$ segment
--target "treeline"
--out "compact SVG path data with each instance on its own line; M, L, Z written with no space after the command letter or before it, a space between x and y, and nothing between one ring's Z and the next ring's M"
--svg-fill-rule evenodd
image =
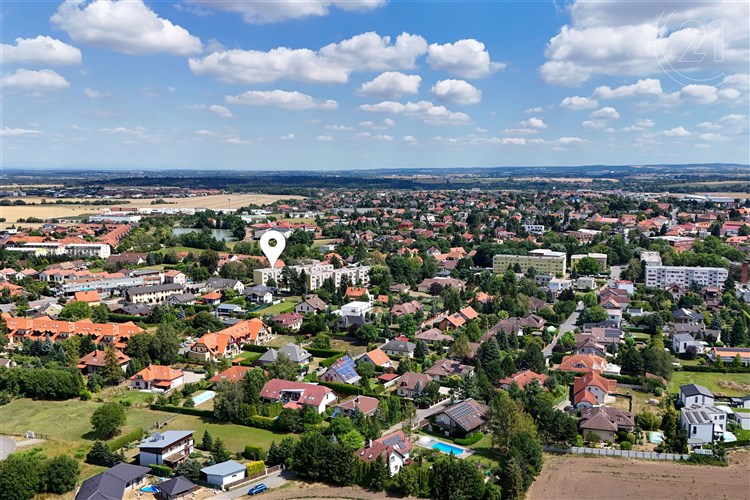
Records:
M76 368L13 368L0 370L0 391L15 396L23 396L31 398L49 400L63 400L78 397L85 387L83 377Z

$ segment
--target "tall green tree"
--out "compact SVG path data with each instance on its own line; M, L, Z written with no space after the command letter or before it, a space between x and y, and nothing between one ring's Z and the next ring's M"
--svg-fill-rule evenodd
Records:
M124 377L124 373L119 364L119 361L114 346L110 345L105 349L104 366L101 375L107 385L117 385Z
M119 402L109 402L101 405L94 411L90 419L93 430L102 437L109 438L117 434L126 423L126 416L124 408Z

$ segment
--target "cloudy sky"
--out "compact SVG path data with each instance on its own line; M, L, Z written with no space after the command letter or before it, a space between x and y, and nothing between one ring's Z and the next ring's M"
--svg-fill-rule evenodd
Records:
M1 2L2 166L7 167L173 168L281 170L397 167L748 162L749 2L683 1L554 2L366 0L362 1L112 0L21 2Z

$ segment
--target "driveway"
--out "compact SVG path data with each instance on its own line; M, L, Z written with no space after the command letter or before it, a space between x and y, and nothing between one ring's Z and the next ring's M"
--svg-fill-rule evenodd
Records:
M436 404L428 408L422 409L417 409L416 412L415 422L420 422L425 419L429 418L431 416L444 410L449 403L451 399L447 399ZM399 422L387 430L383 431L381 435L386 435L396 431L401 430L403 422Z
M9 437L5 436L0 436L0 460L3 460L9 456L16 448L16 442Z
M551 358L552 356L553 350L559 339L564 333L575 330L576 324L580 313L577 309L560 327L558 332L549 344L543 349L542 353L545 358Z
M244 496L249 497L247 493L250 488L261 483L265 484L269 490L281 486L297 475L293 471L285 470L278 473L270 475L266 477L250 483L245 484L233 490L216 495L215 499L226 500L230 500L240 498Z
M185 371L184 374L184 384L193 383L199 382L205 378L205 373L201 374L190 371Z

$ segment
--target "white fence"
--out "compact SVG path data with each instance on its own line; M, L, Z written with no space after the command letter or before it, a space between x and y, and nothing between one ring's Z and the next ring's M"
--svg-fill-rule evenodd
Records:
M690 459L688 454L661 453L642 451L611 449L601 448L579 447L562 448L554 447L545 447L545 451L557 453L584 454L599 456L605 456L625 458L667 461L676 461Z

